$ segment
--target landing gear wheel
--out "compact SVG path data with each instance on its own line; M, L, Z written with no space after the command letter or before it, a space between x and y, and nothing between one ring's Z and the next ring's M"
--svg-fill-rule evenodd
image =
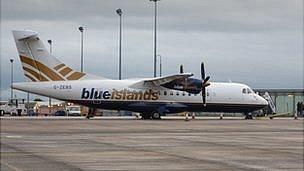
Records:
M88 119L93 118L94 117L96 113L96 109L94 108L89 108L89 111L86 117Z
M252 114L250 114L246 113L245 115L245 119L248 120L252 120L253 118Z
M143 120L146 120L151 118L151 115L146 113L142 113L141 115Z
M153 117L151 118L156 120L157 118L157 120L160 119L161 119L161 117L160 113L156 112L152 112L151 116Z

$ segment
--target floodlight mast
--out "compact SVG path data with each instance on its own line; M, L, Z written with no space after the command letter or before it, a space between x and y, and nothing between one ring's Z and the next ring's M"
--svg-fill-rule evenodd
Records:
M157 58L156 60L157 56L157 2L161 0L149 0L151 3L151 1L154 2L154 77L156 77L156 72L157 66L156 67L157 63L156 65Z
M122 14L123 14L121 9L117 9L116 12L119 16L119 68L118 66L119 70L119 80L121 80L122 76L121 69L122 65L121 67L121 62L122 58L121 60L122 52L121 53L122 49Z
M83 33L84 29L83 26L81 26L78 28L81 33L81 73L83 73Z

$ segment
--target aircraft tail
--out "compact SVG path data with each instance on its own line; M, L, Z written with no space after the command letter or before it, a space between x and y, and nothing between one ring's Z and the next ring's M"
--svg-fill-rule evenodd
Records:
M78 72L74 70L63 63L58 59L48 52L48 51L38 36L37 32L26 30L14 30L13 33L16 45L22 65L25 77L30 81L36 82L45 81L60 81L71 80L94 79L98 79L103 78Z

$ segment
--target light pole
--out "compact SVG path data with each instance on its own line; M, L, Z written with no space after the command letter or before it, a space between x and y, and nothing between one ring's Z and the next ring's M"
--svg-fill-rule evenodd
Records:
M13 87L12 89L13 81L13 65L14 59L10 59L11 65L11 101L13 98Z
M122 42L122 11L121 9L117 9L116 12L119 16L119 80L121 80L121 58Z
M81 33L81 73L83 73L83 34L84 28L81 26L78 28Z
M49 98L49 113L50 115L52 111L52 107L51 98ZM52 40L50 39L46 41L48 42L50 46L50 51L49 49L51 55L52 53Z
M157 34L156 36L157 32L157 1L161 1L159 0L150 0L148 1L153 1L154 3L154 77L156 77L156 62L157 54L156 56L157 50Z
M159 58L159 75L161 78L162 74L162 56L161 55L157 55Z

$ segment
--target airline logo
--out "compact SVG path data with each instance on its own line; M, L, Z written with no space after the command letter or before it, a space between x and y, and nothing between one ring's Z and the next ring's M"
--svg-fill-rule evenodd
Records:
M100 99L123 100L158 100L159 96L158 93L150 89L145 91L134 91L136 90L131 91L127 89L120 90L112 89L112 91L111 92L107 90L99 90L95 88L87 89L88 88L83 88L81 94L81 99L89 99L96 100Z
M84 76L86 74L75 71L64 64L62 63L52 68L38 61L22 55L20 55L20 59L23 65L23 69L26 77L35 82L38 81L53 81L74 80L78 80Z

